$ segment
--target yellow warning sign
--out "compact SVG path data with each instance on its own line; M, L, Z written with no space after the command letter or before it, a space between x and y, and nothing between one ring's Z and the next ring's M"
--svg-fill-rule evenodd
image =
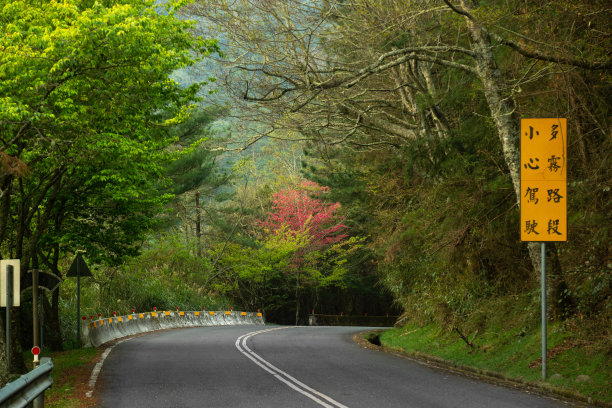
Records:
M521 240L538 242L567 241L567 118L547 118L545 119L521 119L521 128Z

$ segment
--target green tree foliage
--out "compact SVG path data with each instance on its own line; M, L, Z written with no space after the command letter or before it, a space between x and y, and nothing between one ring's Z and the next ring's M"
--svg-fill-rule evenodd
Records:
M224 271L215 281L214 286L217 290L236 300L246 308L262 310L270 320L284 314L283 309L295 307L291 304L293 299L292 294L291 279L288 274L293 256L307 245L307 237L303 234L283 234L268 237L267 239L254 241L251 245L229 244L219 263L219 268Z
M226 110L200 107L190 115L187 120L174 128L171 133L177 139L172 148L177 154L176 159L167 166L166 174L173 180L169 190L176 196L170 205L166 220L160 227L166 229L170 228L183 229L188 240L193 236L197 243L197 254L201 256L202 226L202 208L206 203L210 203L217 195L218 189L228 182L227 174L219 172L218 158L221 152L212 150L211 143L217 143L219 138L219 132L212 129L214 123Z
M0 1L0 152L2 167L0 171L0 249L4 257L21 258L22 269L45 267L62 276L59 260L77 249L85 249L90 263L120 264L124 258L135 254L144 234L152 225L156 215L171 196L165 192L164 166L173 158L167 148L173 141L166 128L184 119L195 101L200 84L182 88L168 76L175 70L193 64L199 56L216 51L216 42L196 37L190 32L193 23L176 17L182 2L168 2L161 7L152 1L95 2L74 0L63 2ZM59 299L55 293L51 307L56 321Z

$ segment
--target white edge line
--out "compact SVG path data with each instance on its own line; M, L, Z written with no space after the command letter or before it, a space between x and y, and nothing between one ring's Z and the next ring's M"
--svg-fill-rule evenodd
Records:
M105 360L115 346L128 339L124 339L119 341L112 346L106 349L102 355L100 360L95 366L93 370L88 383L90 389L86 393L86 397L90 398L92 397L96 382Z

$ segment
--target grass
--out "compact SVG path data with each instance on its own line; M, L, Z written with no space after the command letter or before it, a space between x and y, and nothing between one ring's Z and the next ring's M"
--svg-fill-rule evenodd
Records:
M491 304L485 306L486 313L475 314L465 321L463 334L474 347L470 347L459 335L457 331L445 329L434 323L422 325L411 322L402 327L383 332L380 336L381 345L397 349L415 355L423 354L443 359L451 364L473 367L483 371L499 373L509 379L535 384L566 394L572 394L607 403L612 403L612 356L610 352L610 346L605 339L600 342L590 341L559 323L551 323L548 328L548 377L546 381L541 381L541 341L540 328L529 315L524 304L503 304L503 301L497 300L500 309L493 309ZM587 381L582 382L577 380L580 375L590 377Z
M83 400L83 396L91 369L93 363L98 355L98 349L94 348L82 348L53 353L44 353L43 357L51 357L54 367L51 375L54 381L54 383L50 389L45 392L45 406L51 408L81 408L91 406L92 402ZM26 361L31 360L32 356L30 352L26 352Z

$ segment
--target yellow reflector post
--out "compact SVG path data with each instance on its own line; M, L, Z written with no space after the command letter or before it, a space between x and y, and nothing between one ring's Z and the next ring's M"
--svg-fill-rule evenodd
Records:
M216 314L215 313L214 311L210 311L209 313L211 316Z
M201 314L199 313L201 312L198 311L194 312L195 317L196 316L199 316Z
M140 313L139 316L139 318L142 318L140 319L144 318L144 314L142 313Z

